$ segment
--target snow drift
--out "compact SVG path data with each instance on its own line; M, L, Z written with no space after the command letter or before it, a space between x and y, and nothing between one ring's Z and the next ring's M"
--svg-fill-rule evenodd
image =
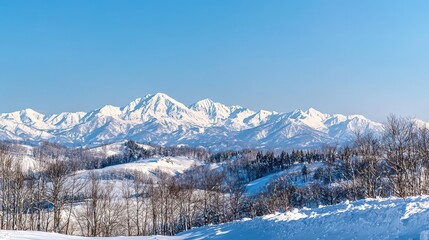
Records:
M283 213L278 213L252 219L246 219L229 223L196 228L173 237L158 236L142 237L127 237L105 238L106 239L122 239L126 240L145 239L240 239L328 239L332 240L341 239L429 239L429 195L404 199L397 198L360 200L355 202L346 202L333 206L327 206L314 209L296 209ZM9 231L0 231L0 239L15 239L19 240L40 239L46 240L91 239L105 239L103 238L86 238L60 235L49 233Z

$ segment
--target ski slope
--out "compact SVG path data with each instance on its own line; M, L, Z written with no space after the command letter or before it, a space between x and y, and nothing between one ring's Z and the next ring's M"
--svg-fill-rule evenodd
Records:
M359 239L429 239L429 195L404 199L395 198L383 199L370 199L353 202L346 202L333 206L327 206L314 209L296 209L283 213L278 213L252 219L247 219L219 225L214 225L197 228L184 232L173 237L158 236L142 237L91 238L75 237L49 233L31 232L0 231L0 239L28 240L32 239L39 240L99 239L144 240L155 239L168 240L197 239L296 239L318 239L322 240Z

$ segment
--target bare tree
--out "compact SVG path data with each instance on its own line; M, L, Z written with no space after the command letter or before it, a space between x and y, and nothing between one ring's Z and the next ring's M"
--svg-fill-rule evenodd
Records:
M377 189L380 185L381 178L382 176L380 172L379 164L382 158L382 146L378 138L374 134L370 132L360 133L356 134L355 144L355 148L358 156L358 161L360 161L360 167L357 168L360 176L362 177L363 182L363 186L365 189L365 197L375 198L378 194L377 193Z
M67 162L55 158L52 162L48 162L46 167L45 172L50 182L46 193L49 200L53 206L54 210L53 224L53 228L54 232L60 232L60 226L62 209L65 203L65 199L66 195L68 189L66 189L68 177L71 171L71 170Z
M388 119L384 126L383 144L385 149L386 156L386 160L392 172L389 176L393 185L394 194L400 197L407 197L413 189L413 176L414 174L412 170L415 169L416 159L415 144L417 141L416 127L415 122L409 119L399 118L392 115Z

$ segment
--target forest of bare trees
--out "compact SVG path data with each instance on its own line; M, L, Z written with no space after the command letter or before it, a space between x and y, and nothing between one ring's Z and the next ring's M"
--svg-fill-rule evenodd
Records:
M32 150L32 155L38 164L25 171L21 164L20 152L27 150L18 144L0 143L0 173L1 177L0 214L0 229L50 231L67 234L87 236L171 235L199 226L228 222L246 217L254 217L298 207L311 207L338 203L345 200L394 196L401 197L429 194L429 131L413 120L391 116L385 121L383 133L357 132L350 146L342 147L328 146L314 150L300 150L279 152L248 150L210 153L202 149L163 147L156 147L151 150L143 149L132 141L126 143L127 151L121 156L102 157L89 153L83 149L69 149L53 144L43 143ZM118 172L111 176L102 175L92 170L145 158L155 156L186 156L198 159L207 163L192 168L182 174L172 175L159 170L149 175L136 171ZM255 195L246 194L246 184L258 178L283 171L287 173L272 180L263 191ZM287 170L299 167L299 171L288 175Z

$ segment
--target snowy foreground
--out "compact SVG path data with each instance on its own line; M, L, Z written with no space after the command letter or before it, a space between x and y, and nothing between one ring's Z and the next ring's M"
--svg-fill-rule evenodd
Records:
M41 240L95 239L120 239L127 240L170 239L174 240L187 239L429 239L429 195L420 197L409 198L405 200L396 198L384 199L373 199L342 203L334 206L328 206L315 209L303 209L269 215L251 220L247 219L230 223L196 228L173 237L156 236L148 237L88 238L67 236L49 233L9 231L0 231L0 239L26 240L30 239Z

